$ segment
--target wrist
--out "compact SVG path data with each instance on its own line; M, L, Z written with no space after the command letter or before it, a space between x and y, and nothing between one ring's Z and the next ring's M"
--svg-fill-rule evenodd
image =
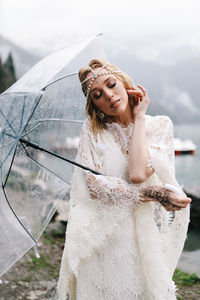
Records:
M144 121L145 119L145 114L141 113L142 114L137 114L134 116L135 122L136 120L139 121Z

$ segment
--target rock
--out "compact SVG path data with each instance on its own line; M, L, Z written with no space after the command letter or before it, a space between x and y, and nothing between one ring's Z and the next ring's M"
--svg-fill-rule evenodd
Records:
M200 229L200 187L198 186L189 186L185 188L184 189L184 193L185 191L186 195L192 199L192 201L190 205L191 209L190 210L190 221L189 228L192 229Z
M56 282L52 281L40 281L40 285L41 287L47 289L45 290L50 290L56 286Z
M41 299L41 297L45 295L45 291L40 290L36 290L34 291L30 291L27 297L28 300L37 300Z
M56 287L53 287L49 290L48 291L45 295L45 299L52 300L57 300L58 298L56 290Z
M11 289L16 289L17 287L17 285L13 284L11 285Z
M45 232L46 232L51 235L55 236L59 236L64 234L66 229L66 226L61 222L51 222L51 224L50 222L45 230Z

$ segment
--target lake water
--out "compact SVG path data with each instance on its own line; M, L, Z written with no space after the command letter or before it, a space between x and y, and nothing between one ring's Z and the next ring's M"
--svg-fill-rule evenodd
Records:
M182 140L190 139L197 145L197 149L195 155L184 155L176 156L175 160L176 166L176 177L180 184L186 187L190 185L200 185L200 124L180 124L174 126L174 131L176 139L177 138L184 139Z
M195 155L185 155L175 156L176 172L176 177L180 184L186 187L192 185L200 185L200 124L180 124L174 126L175 137L185 140L190 139L195 143L197 147ZM187 239L185 244L184 249L179 261L178 268L186 272L192 273L194 272L200 276L200 231L189 231Z

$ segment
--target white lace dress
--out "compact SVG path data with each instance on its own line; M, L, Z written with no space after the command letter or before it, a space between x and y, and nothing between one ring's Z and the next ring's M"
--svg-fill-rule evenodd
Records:
M175 299L175 287L172 276L185 241L189 219L189 207L178 212L171 226L168 225L169 214L158 202L142 203L139 198L139 188L143 186L156 185L162 185L166 183L174 184L181 190L175 178L173 140L173 125L170 119L165 116L152 117L147 115L145 123L147 141L150 159L156 172L143 184L137 185L130 182L128 172L128 153L129 143L134 124L124 128L115 123L109 125L102 135L95 138L92 132L90 122L88 118L83 125L77 160L83 164L100 172L105 175L95 175L90 172L81 170L77 167L74 173L70 203L70 212L66 234L66 241L62 259L58 289L60 300L66 300L66 292L70 296L70 300L171 300Z

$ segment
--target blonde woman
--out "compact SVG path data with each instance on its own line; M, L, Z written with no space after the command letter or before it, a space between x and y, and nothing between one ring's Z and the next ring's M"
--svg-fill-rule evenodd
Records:
M59 300L65 300L67 293L70 300L166 300L176 299L176 289L172 277L185 241L189 219L189 204L191 200L184 194L175 178L173 139L173 125L168 116L154 116L146 115L146 111L150 101L146 91L141 85L135 86L130 78L115 66L98 59L94 59L89 63L89 67L84 68L79 71L79 76L83 92L86 97L86 111L87 117L83 125L77 157L77 161L97 171L104 175L95 175L91 172L76 168L73 177L70 201L70 211L66 234L66 241L62 259L58 288ZM180 193L173 192L166 188L164 184L172 184ZM171 212L175 213L172 222L168 222Z

